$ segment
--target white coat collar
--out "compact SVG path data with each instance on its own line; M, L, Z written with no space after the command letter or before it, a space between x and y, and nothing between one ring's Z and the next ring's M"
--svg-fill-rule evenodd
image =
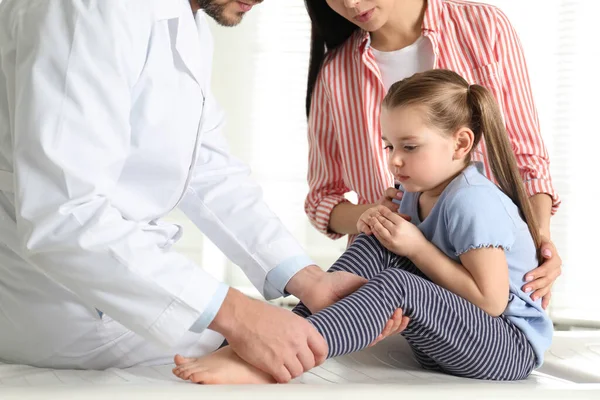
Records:
M182 4L181 0L154 0L154 4L155 16L157 21L180 18L179 17L182 10Z
M190 8L189 0L154 0L155 4L155 17L157 21L161 21L168 20L171 42L188 70L199 85L203 86L204 82L202 74L203 70L201 62L201 45L197 26Z

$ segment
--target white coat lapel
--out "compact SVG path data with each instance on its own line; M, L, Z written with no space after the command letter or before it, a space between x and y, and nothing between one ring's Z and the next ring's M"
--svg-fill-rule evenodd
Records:
M203 87L203 69L201 61L201 50L198 32L188 0L155 0L157 17L158 20L168 20L169 31L173 48L186 68L199 85Z

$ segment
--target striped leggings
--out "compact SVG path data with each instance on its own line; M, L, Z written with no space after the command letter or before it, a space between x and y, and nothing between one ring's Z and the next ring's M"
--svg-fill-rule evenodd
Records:
M374 237L361 234L328 271L346 271L362 276L370 281L354 293L331 306L313 315L301 302L293 311L297 314L308 319L325 339L329 346L329 358L361 350L374 341L382 331L387 321L397 308L401 308L410 321L406 330L401 333L407 340L417 361L424 369L438 371L461 377L492 380L517 380L526 378L534 368L536 360L534 353L524 334L504 316L494 318L463 298L433 283L405 257L401 257L385 249Z

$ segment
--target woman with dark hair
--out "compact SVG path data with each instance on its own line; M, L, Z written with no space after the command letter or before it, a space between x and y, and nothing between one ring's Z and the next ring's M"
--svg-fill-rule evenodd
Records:
M333 239L348 235L350 244L358 233L357 222L364 212L378 204L397 212L402 192L393 187L395 181L386 166L387 158L382 141L380 122L381 103L391 84L417 73L432 69L447 69L457 72L472 84L479 84L489 89L499 104L510 143L542 236L541 252L546 260L541 266L527 273L523 290L535 300L541 297L544 309L548 305L551 294L550 289L561 270L561 261L550 239L550 218L561 203L553 187L549 169L549 158L540 132L538 118L532 96L525 59L518 37L506 16L497 8L490 5L459 0L305 0L312 23L311 57L308 78L306 102L309 124L309 192L304 206L312 225ZM483 140L473 154L474 161L482 161L486 177L493 179L485 142ZM358 204L351 203L345 196L351 192L356 192Z

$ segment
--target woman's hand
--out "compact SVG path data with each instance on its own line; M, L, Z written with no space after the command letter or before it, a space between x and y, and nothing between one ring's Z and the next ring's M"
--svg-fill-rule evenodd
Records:
M400 202L403 197L403 192L399 190L394 187L391 187L386 190L382 196L377 202L376 204L385 206L393 212L398 212Z
M419 229L404 217L397 213L390 211L386 206L378 206L368 210L361 216L360 220L368 229L379 241L383 245L389 250L401 256L411 257L421 246L427 240Z
M527 293L531 293L532 300L536 300L542 297L542 307L547 310L551 297L551 288L555 281L561 274L562 261L556 250L554 244L543 235L541 249L542 255L546 261L542 265L526 274L525 279L527 283L523 287L523 291Z

